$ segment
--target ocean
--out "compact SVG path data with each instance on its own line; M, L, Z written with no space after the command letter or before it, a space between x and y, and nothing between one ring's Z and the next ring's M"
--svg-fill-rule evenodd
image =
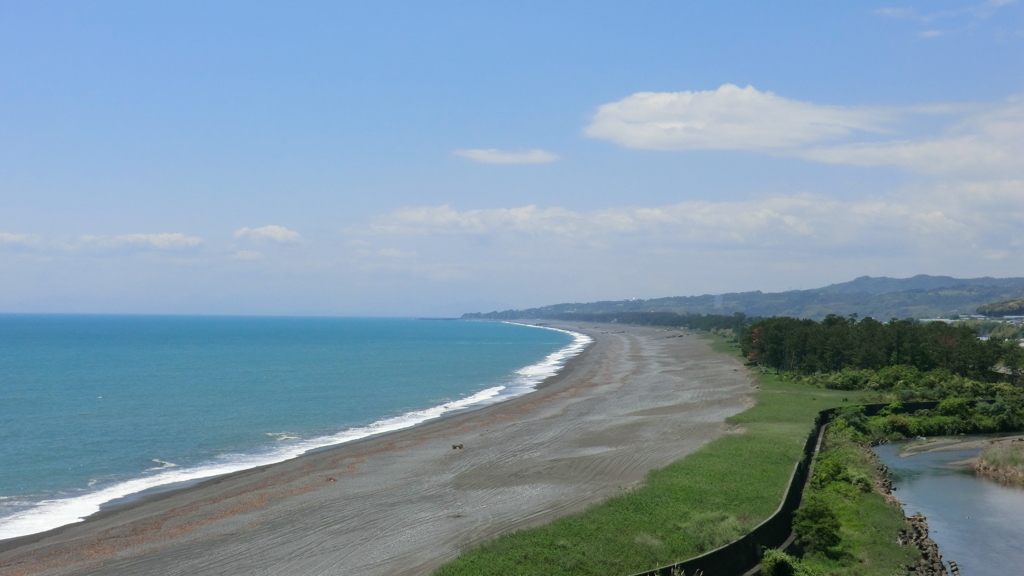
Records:
M131 495L292 458L307 451L407 427L460 410L477 408L527 393L585 347L589 340L585 335L506 323L402 319L73 315L0 315L0 539L35 533L77 521Z

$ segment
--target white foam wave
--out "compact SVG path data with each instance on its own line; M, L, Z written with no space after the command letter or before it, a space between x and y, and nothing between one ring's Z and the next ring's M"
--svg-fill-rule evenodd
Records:
M152 468L147 469L147 471L163 470L168 468L177 467L177 464L156 459L151 459L152 463L153 462L159 465Z
M566 361L580 353L593 339L579 333L547 327L507 322L507 323L559 331L574 336L574 341L539 362L517 370L516 375L509 383L488 388L462 399L380 420L366 426L347 429L336 434L291 442L270 451L258 454L231 454L218 458L218 462L187 468L178 468L175 464L153 459L162 466L150 469L153 474L133 479L78 496L40 501L30 508L0 519L0 540L36 533L79 522L99 511L103 504L161 486L199 480L287 460L314 449L353 441L375 435L408 428L455 411L481 407L528 393L547 378L556 374ZM269 432L281 440L295 438Z

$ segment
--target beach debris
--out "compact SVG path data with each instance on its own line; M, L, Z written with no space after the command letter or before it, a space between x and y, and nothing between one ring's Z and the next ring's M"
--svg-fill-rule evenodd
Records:
M336 479L333 477L329 477L325 480L328 482L336 482Z
M453 444L452 447L452 449L463 449L463 444Z

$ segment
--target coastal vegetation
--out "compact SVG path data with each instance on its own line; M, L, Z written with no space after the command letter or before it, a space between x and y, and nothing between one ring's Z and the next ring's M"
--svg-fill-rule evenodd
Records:
M922 323L910 320L891 320L885 324L869 317L858 321L856 316L843 317L830 315L821 321L781 317L762 319L751 324L741 338L742 352L747 359L760 367L801 374L834 373L849 369L876 370L897 366L913 368L920 372L941 370L953 375L985 382L997 381L1008 376L1014 381L1024 363L1024 355L1017 342L997 339L981 340L970 326L938 322ZM1001 372L992 368L1003 365L1008 370Z

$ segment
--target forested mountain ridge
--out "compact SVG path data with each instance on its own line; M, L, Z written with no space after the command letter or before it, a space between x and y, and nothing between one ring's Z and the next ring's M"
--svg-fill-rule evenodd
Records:
M849 282L830 285L822 288L772 293L758 291L712 295L670 297L644 300L627 300L584 303L566 303L523 310L512 310L464 314L465 319L517 319L548 318L567 313L596 314L623 312L674 312L678 314L713 314L726 315L741 312L749 316L789 316L799 318L821 319L830 314L847 315L852 314L884 320L895 318L947 317L954 313L973 314L978 306L993 302L1020 299L1024 294L1024 278L990 278L958 279L946 276L919 275L905 279L861 277Z
M932 276L921 274L909 278L901 279L882 277L861 276L849 282L834 284L817 289L824 292L847 293L867 293L875 295L913 290L932 290L957 286L982 286L1020 289L1024 284L1024 278L999 278L987 277L968 279L959 279L948 276Z

